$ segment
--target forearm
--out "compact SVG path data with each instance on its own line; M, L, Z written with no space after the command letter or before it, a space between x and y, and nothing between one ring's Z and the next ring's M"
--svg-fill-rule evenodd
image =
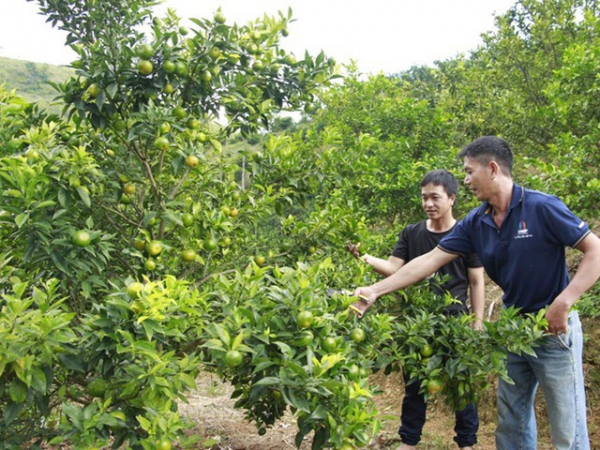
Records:
M370 287L375 297L378 298L388 293L398 290L416 283L432 274L442 266L456 257L455 255L451 255L436 248L430 252L419 257L402 266L399 270L383 280L374 284Z
M482 267L480 268L472 268L468 269L469 287L470 292L471 310L472 314L479 320L483 320L485 308L485 290L484 271Z
M600 249L596 251L587 252L580 263L576 273L569 284L565 289L554 301L560 303L565 309L570 309L582 295L594 285L600 276Z
M550 305L546 313L546 318L548 322L548 330L552 333L557 334L567 332L568 328L567 322L569 310L582 295L597 281L600 276L600 241L597 236L590 234L582 242L577 249L583 252L584 256L580 263L576 273L569 284L554 300Z
M399 264L394 261L389 260L385 260L366 254L362 258L363 261L370 266L378 273L384 276L388 276L393 274L400 268L402 264Z
M366 301L362 301L356 302L353 306L359 311L361 316L379 297L386 294L413 284L432 274L445 264L455 259L458 255L453 255L445 252L436 247L435 249L403 265L395 272L390 276L379 282L371 286L358 288L354 291L354 295L363 297Z
M474 286L472 285L470 290L470 294L472 314L479 320L483 320L485 308L485 298L484 287L483 283Z

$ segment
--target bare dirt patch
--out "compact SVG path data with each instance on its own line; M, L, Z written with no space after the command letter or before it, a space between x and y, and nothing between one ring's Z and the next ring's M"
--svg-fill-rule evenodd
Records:
M187 433L202 436L201 443L211 440L215 443L209 447L197 446L214 450L290 450L295 448L294 440L297 430L294 418L290 415L286 415L283 420L279 421L262 436L258 435L256 427L244 419L243 411L234 409L234 401L230 397L233 390L230 385L221 383L213 374L204 373L198 378L198 390L189 397L189 404L180 404L181 414L196 425ZM383 393L375 398L384 427L366 448L373 450L382 450L395 449L401 444L396 433L400 424L398 416L402 399L403 391L402 377L397 373L386 376L381 372L370 376L371 384L380 388ZM454 433L454 413L440 400L429 401L427 422L424 428L423 440L417 447L421 450L441 450L458 448L453 441ZM483 450L494 450L494 430L496 425L495 396L495 387L491 386L483 395L479 403L480 421L479 443L476 448ZM539 441L538 450L551 450L548 426L545 417L545 407L541 394L536 404L538 420ZM310 436L302 443L301 450L310 450Z

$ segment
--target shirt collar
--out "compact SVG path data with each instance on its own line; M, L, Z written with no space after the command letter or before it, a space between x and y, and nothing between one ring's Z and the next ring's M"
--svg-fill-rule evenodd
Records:
M511 202L509 206L509 211L516 207L523 199L525 190L522 186L513 183L513 190L512 195ZM483 217L488 215L491 217L493 209L491 205L487 201L482 204L481 212Z

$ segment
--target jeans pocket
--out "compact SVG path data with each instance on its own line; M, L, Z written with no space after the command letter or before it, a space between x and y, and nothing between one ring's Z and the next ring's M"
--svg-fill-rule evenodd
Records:
M552 335L548 337L547 343L554 347L561 348L566 350L570 350L572 345L572 329L573 328L569 327L567 332L559 335Z

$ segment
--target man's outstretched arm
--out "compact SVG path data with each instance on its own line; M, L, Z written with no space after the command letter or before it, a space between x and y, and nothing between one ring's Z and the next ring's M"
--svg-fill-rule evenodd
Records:
M357 288L353 295L361 296L366 300L354 304L362 313L376 301L380 297L386 294L406 287L416 283L436 272L439 268L457 258L460 255L451 254L444 251L437 247L429 252L419 257L412 260L403 266L396 272L390 276L370 286Z

